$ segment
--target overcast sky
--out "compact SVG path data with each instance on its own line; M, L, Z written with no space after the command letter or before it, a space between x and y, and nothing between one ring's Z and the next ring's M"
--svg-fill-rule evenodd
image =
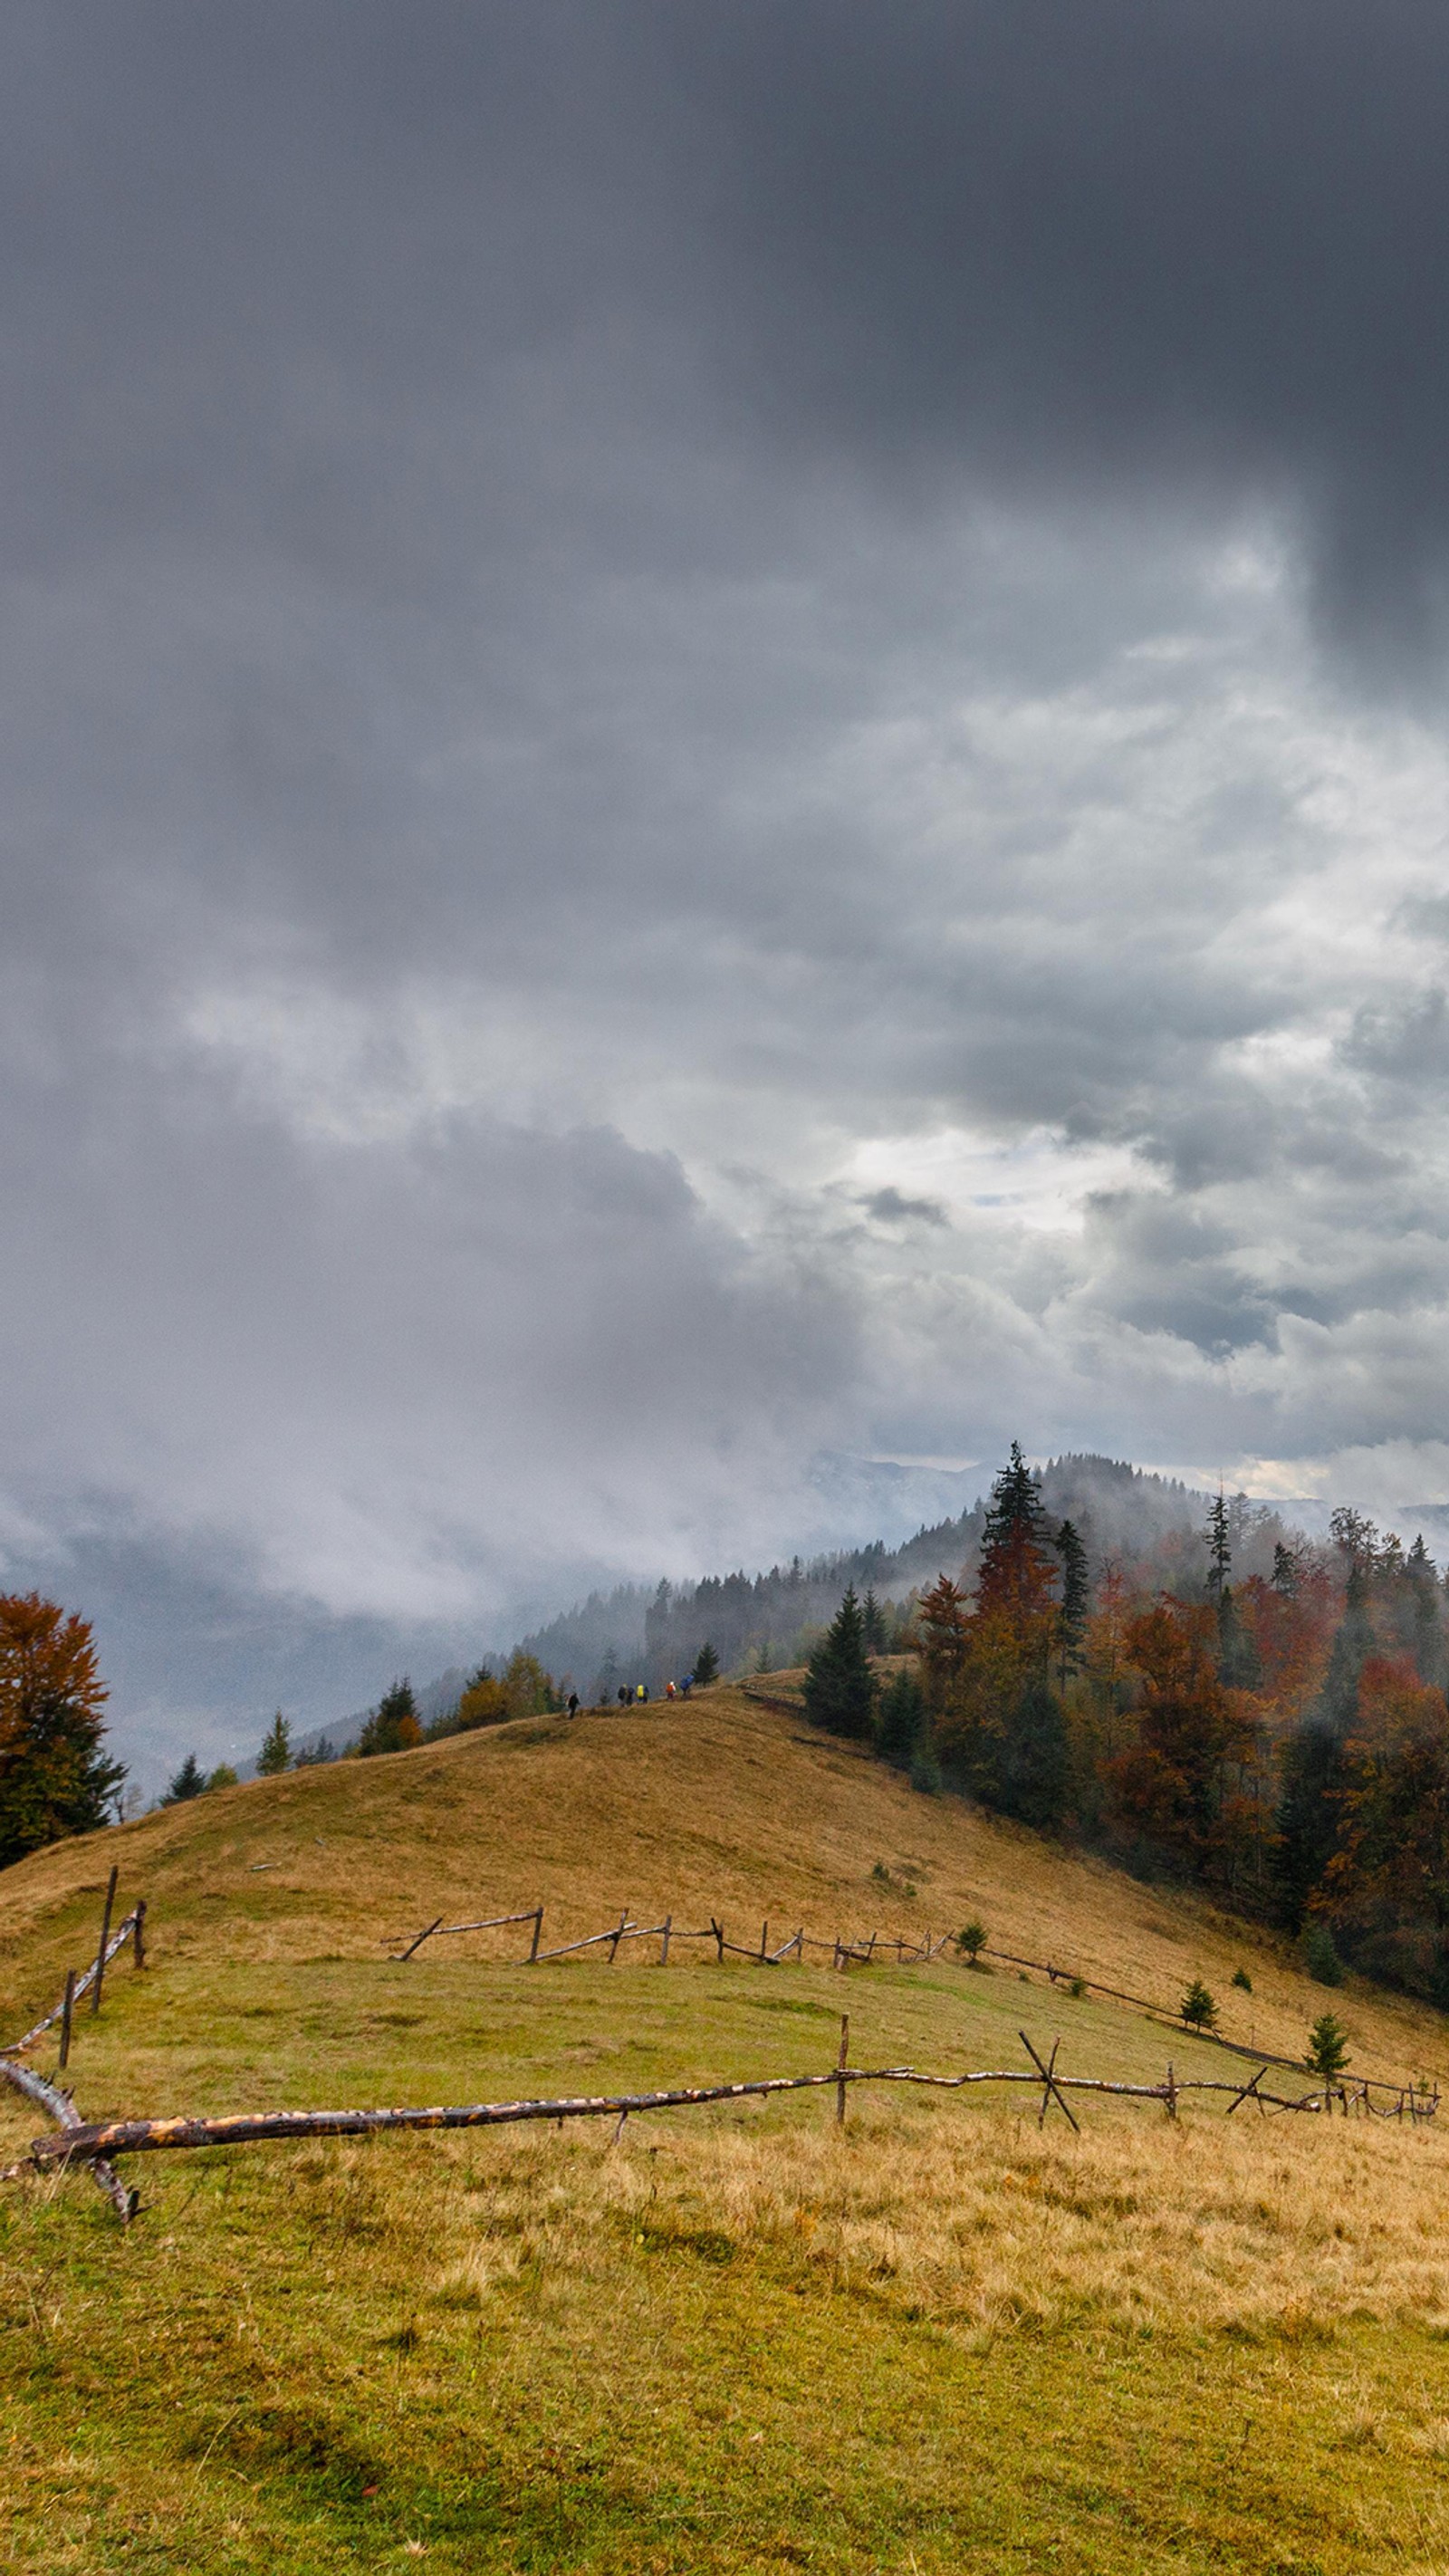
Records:
M0 27L4 856L0 1530L16 1580L100 1528L331 1617L486 1623L580 1567L652 1575L768 1556L820 1521L801 1480L819 1452L957 1463L1088 1446L1267 1493L1351 1494L1381 1512L1449 1496L1449 897L1444 653L1449 634L1449 15L1423 0L274 0L16 0Z

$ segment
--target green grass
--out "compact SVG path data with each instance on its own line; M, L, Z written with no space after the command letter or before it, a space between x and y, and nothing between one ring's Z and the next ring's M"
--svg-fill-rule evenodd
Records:
M477 2576L751 2576L758 2570L1253 2572L1449 2568L1449 2129L1186 2111L1079 2099L1080 2138L1029 2096L859 2094L837 2132L832 2094L614 2124L410 2136L135 2159L143 2211L128 2234L82 2175L24 2177L0 2190L0 2566L34 2571L435 2569ZM115 1964L98 2021L82 2011L69 2075L85 2116L459 2101L827 2070L848 2009L853 2063L1024 2066L1020 2025L1067 2070L1144 2081L1249 2068L1141 2013L996 1968L755 1969L702 1956L525 1967L440 1944L403 1966L383 1957L382 1932L544 1897L564 1933L598 1928L631 1894L643 1913L859 1930L900 1913L939 1926L981 1912L1000 1941L1171 2000L1200 1971L1224 2000L1233 1963L1251 1957L1255 1993L1237 2012L1279 2046L1300 2045L1323 1999L1279 1944L900 1784L724 1695L645 1725L521 1732L249 1787L36 1857L0 1881L0 2004L17 2030L91 1946L110 1854L153 1906L150 1970ZM1335 1997L1365 2072L1441 2062L1443 2022L1352 1984ZM22 2154L37 2117L0 2092L0 2161ZM922 1892L884 1903L878 1857Z

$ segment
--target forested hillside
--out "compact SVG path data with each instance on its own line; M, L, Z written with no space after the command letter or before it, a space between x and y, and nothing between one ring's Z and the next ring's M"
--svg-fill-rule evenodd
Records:
M816 1632L832 1618L847 1585L897 1604L944 1573L969 1579L974 1570L989 1507L983 1498L964 1514L922 1530L896 1550L878 1542L750 1574L740 1571L691 1584L621 1585L608 1594L599 1593L523 1638L522 1649L589 1698L608 1698L618 1682L643 1678L652 1689L691 1667L703 1641L712 1644L725 1670L801 1662ZM1104 1457L1069 1454L1047 1464L1039 1478L1043 1508L1057 1518L1070 1517L1098 1559L1114 1558L1129 1570L1152 1568L1199 1580L1207 1568L1201 1530L1208 1499L1178 1483ZM1289 1535L1275 1516L1238 1498L1233 1504L1235 1545L1244 1573L1269 1571L1275 1540Z

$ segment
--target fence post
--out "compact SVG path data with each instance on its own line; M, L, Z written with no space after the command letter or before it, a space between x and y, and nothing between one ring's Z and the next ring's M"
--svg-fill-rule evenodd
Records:
M533 1919L533 1930L529 1958L529 1964L536 1963L540 1945L544 1908L541 1903L535 1911Z
M628 1908L626 1907L621 1914L618 1928L611 1937L609 1960L610 1965L614 1964L620 1941L628 1924Z
M1167 2070L1166 2095L1167 2103L1167 2116L1174 2122L1177 2118L1177 2095L1173 2063L1169 2062Z
M765 1964L767 1959L768 1918L762 1924L760 1948L760 1963Z
M722 1926L715 1918L711 1918L711 1928L717 1943L717 1963L722 1965L724 1956L724 1934Z
M106 1953L109 1937L111 1917L118 1879L118 1866L113 1866L110 1873L103 1913L103 1919L95 1973L91 2007L93 2016L99 2013Z
M844 2070L848 2064L849 2014L841 2014L841 2030L837 2065L839 2070ZM836 2088L837 2098L837 2125L843 2125L846 2117L846 2096L847 2088L842 2074L838 2075Z
M144 1927L147 1908L146 1901L143 1897L138 1902L134 1913L133 1942L134 1966L143 1970L146 1964L144 1934Z
M74 1993L76 1981L76 1972L73 1967L67 1970L62 2016L59 2059L59 2065L62 2070L66 2069L71 2045Z
M660 1965L666 1967L668 1960L670 1937L672 1922L672 1913L665 1918L662 1929Z

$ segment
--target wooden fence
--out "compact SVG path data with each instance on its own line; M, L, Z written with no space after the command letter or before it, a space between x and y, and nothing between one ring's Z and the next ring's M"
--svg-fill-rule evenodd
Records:
M29 2163L43 2173L87 2162L126 2220L136 2205L112 2172L109 2158L140 2153L223 2148L322 2137L351 2137L398 2130L458 2130L531 2122L615 2118L617 2137L629 2117L809 2091L834 2090L836 2123L844 2123L849 2088L868 2084L958 2091L984 2085L1028 2088L1039 2095L1038 2126L1055 2107L1075 2131L1080 2127L1067 2094L1159 2102L1174 2121L1188 2095L1229 2095L1228 2116L1251 2100L1261 2116L1288 2112L1409 2118L1412 2123L1435 2115L1438 2100L1420 2100L1406 2086L1392 2109L1377 2110L1365 2085L1327 2084L1308 2094L1289 2096L1265 2091L1266 2064L1240 2086L1219 2079L1178 2077L1170 2064L1161 2083L1149 2084L1057 2072L1059 2038L1045 2059L1024 2030L1019 2034L1032 2066L938 2074L907 2066L859 2068L849 2065L849 2019L842 2015L839 2055L828 2071L661 2089L645 2093L539 2098L450 2106L267 2112L82 2123L69 2103L25 2069L12 2070L58 2122L57 2129L30 2142ZM17 2164L4 2178L14 2178L25 2168Z
M660 1923L640 1924L624 1908L617 1922L598 1932L545 1950L542 1944L545 1904L502 1915L448 1925L440 1916L391 1954L398 1964L414 1958L426 1942L439 1937L525 1925L532 1927L525 1956L513 1964L543 1964L604 1947L611 1966L626 1942L659 1940L658 1965L668 1965L671 1945L694 1942L713 1944L718 1965L730 1956L758 1966L775 1966L813 1951L835 1971L847 1972L883 1962L920 1965L936 1961L956 1947L954 1934L911 1936L881 1933L824 1939L799 1928L780 1944L771 1946L769 1921L762 1922L759 1939L744 1943L728 1940L723 1924L713 1916L704 1929L681 1928L669 1915ZM1212 2029L1194 2029L1170 2008L1086 1976L1068 1967L984 1946L982 1956L1043 1975L1052 1986L1065 1985L1133 2006L1151 2015L1159 2023L1246 2060L1295 2072L1302 2072L1302 2061L1233 2040ZM1398 2116L1395 2106L1405 2088L1387 2079L1355 2079L1355 2088L1384 2095L1389 2117Z

